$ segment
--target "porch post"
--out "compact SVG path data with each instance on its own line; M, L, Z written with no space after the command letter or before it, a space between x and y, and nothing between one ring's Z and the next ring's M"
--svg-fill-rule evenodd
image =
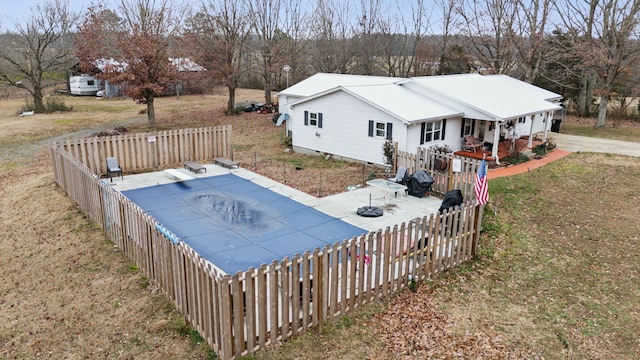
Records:
M492 155L491 155L495 160L496 158L496 164L499 164L498 153L500 135L502 123L498 121L496 121L495 126L494 136L492 150Z
M530 130L528 138L528 142L527 146L530 150L532 148L533 140L533 135L532 137L534 122L536 117L535 114L533 115L531 115L531 123ZM544 118L540 120L544 122Z
M553 117L554 111L548 111L546 114L546 120L544 128L543 137L543 141L545 142L547 141L548 133L548 132L553 121Z

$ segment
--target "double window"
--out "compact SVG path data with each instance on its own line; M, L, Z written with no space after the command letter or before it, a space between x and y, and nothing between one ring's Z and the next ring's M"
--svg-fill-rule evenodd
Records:
M392 140L392 123L388 122L387 123L383 122L379 122L371 120L369 120L368 135L370 137L376 137L383 138L388 140Z
M446 125L446 119L443 119L425 123L422 123L421 128L421 134L420 143L421 145L427 143L442 140L444 140Z

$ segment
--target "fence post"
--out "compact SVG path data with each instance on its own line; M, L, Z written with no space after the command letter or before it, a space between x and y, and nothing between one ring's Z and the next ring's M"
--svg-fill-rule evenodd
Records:
M316 300L314 304L314 314L317 314L318 323L317 330L317 334L320 335L322 334L324 318L323 313L324 304L323 300L324 296L324 283L323 268L324 268L323 264L324 256L316 256L318 251L314 252L314 257L317 262L317 281L314 282L314 292L317 292L317 296ZM324 253L326 254L327 248L325 247Z
M448 178L447 187L445 190L445 193L452 189L454 185L453 170L453 161L455 156L452 154L448 154L449 158L448 174Z
M471 247L471 255L472 259L476 258L477 252L477 246L478 246L481 229L481 222L484 209L485 205L476 205L476 211L474 217L474 229Z

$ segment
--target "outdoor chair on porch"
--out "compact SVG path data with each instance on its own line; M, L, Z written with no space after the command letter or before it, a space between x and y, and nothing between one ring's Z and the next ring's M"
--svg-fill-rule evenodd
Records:
M477 139L473 136L466 136L464 140L465 141L463 147L464 151L472 151L475 153L478 148L482 149L483 145L483 142Z
M111 182L113 182L112 177L114 173L117 174L115 175L120 174L121 179L123 178L122 171L122 169L118 163L118 161L116 157L107 157L106 160L107 172L107 176L109 177Z

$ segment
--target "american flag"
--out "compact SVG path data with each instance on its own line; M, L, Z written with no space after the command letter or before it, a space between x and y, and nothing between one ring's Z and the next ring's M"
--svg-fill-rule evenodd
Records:
M475 180L474 187L477 201L481 205L485 204L489 201L488 187L487 176L486 163L484 158L481 163L479 168L477 177Z

